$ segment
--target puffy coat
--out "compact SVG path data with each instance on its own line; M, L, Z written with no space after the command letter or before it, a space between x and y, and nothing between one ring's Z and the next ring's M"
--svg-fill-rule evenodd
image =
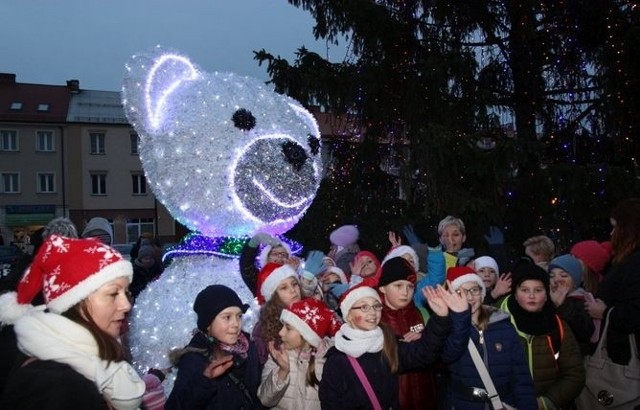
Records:
M199 333L193 337L188 346L195 349L206 350L202 352L194 351L183 354L178 363L178 373L173 388L165 406L166 410L178 409L182 410L209 409L258 409L262 408L256 394L260 379L260 372L257 354L254 344L250 341L247 359L242 360L229 371L220 377L213 379L204 376L203 372L209 362L210 348L203 334ZM233 375L246 386L246 393L232 380Z
M510 321L507 313L492 307L485 306L490 312L488 328L481 333L475 326L471 330L470 336L484 360L497 391L502 401L521 410L531 409L537 410L536 393L519 337ZM484 410L486 403L474 401L466 394L472 387L485 388L481 378L468 350L458 361L449 366L450 380L447 390L447 409Z
M548 409L569 407L575 397L579 395L584 386L585 380L585 368L578 344L569 326L557 316L558 322L558 330L560 334L560 346L554 352L551 334L540 335L536 336L523 333L518 330L518 334L524 347L530 371L533 378L537 396L543 399ZM502 309L508 310L507 298L501 306ZM511 321L517 330L515 321L512 316Z
M310 362L309 358L302 356L294 350L288 350L290 370L286 379L281 382L278 378L279 367L270 356L262 372L262 381L258 390L258 396L264 406L277 409L290 409L294 410L301 409L309 410L320 409L320 403L318 395L318 385L309 387L306 383L306 377ZM314 365L316 378L321 381L327 350L332 347L333 341L325 337L323 348L315 352Z

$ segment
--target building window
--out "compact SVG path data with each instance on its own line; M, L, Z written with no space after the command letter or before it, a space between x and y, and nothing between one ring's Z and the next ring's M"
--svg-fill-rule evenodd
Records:
M12 110L17 111L22 110L23 105L21 102L13 101L10 106L10 110Z
M55 150L54 145L54 138L53 131L36 131L37 146L36 144L37 151L51 152Z
M37 173L37 193L56 193L55 186L55 173Z
M91 132L90 135L90 143L91 141L90 153L96 155L105 155L105 134L102 132Z
M106 173L91 173L91 186L92 184L91 191L92 195L101 196L106 195Z
M16 130L0 130L0 151L18 151L18 134Z
M1 176L2 187L1 188L3 193L20 193L20 177L19 173L2 173Z
M142 174L133 174L132 177L132 191L133 195L145 195L147 194L146 189L146 180L144 175Z
M138 150L139 139L138 134L134 133L130 133L130 146L131 154L134 155L138 155L139 151Z
M37 110L39 112L48 112L49 110L49 104L43 103L42 103L38 105Z
M127 222L127 242L131 243L135 243L142 234L146 232L152 233L155 238L155 226L153 218L139 218L137 219L129 219Z

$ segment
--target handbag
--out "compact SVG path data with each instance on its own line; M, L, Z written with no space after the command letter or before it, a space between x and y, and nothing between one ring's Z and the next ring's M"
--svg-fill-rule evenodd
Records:
M469 339L468 344L469 352L488 394L488 399L491 403L493 410L500 410L505 409L508 410L517 410L516 408L507 404L502 402L485 365L475 345L471 339Z
M605 325L594 354L585 358L586 378L585 386L579 396L574 400L578 409L592 410L603 409L631 409L640 404L640 365L635 336L633 333L629 335L631 357L628 365L622 365L612 362L607 353L607 338L610 312L614 309L610 309L605 320Z
M353 356L347 355L347 357L357 375L365 390L368 396L374 410L381 410L381 406L376 395L371 385L362 368L358 362Z

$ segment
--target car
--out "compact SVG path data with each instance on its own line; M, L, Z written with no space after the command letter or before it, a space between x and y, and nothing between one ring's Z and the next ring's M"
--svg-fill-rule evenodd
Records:
M130 253L133 247L133 244L127 243L123 244L113 244L112 247L118 251L123 257L126 260L130 261Z
M4 277L9 274L12 268L18 261L23 255L23 253L20 249L15 246L8 246L2 245L0 248L0 277Z

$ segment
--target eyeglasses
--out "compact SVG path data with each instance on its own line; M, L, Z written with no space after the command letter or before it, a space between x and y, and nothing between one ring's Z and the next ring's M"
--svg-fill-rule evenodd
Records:
M455 292L460 295L461 295L464 290L465 296L466 296L470 295L476 297L482 294L482 289L477 286L470 289L460 288Z
M350 309L359 309L363 312L368 312L372 309L375 311L380 311L384 308L382 304L376 304L372 305L364 304L365 305L351 307L353 308Z
M288 257L288 253L284 252L273 252L269 254L269 257L276 257L284 258Z

